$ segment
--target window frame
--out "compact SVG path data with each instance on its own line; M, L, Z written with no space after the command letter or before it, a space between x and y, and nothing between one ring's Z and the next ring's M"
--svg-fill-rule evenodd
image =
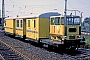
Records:
M16 20L16 27L19 27L19 20Z
M80 17L74 17L74 25L80 25ZM75 18L78 18L79 20L79 22L77 23L75 22Z
M61 20L60 17L52 17L50 19L50 25L60 25L61 24ZM58 20L56 20L56 18L60 19Z
M69 25L80 25L80 17L68 17L66 18L66 24ZM76 18L79 18L79 24L76 24L74 19ZM71 22L69 22L70 18L72 18ZM68 22L67 19L67 18L68 18Z
M36 20L34 20L34 28L36 28Z
M22 29L23 25L23 20L20 20L20 26Z
M55 18L53 17L50 18L50 25L55 25L55 23L54 23L55 22ZM52 20L53 19L53 20ZM54 22L53 21L54 21Z
M30 20L28 20L28 27L30 27Z
M64 17L60 17L61 23L61 25L64 25Z
M55 25L60 25L61 21L60 23L60 17L56 17L55 18ZM56 18L58 18L58 20L56 20ZM58 21L58 24L57 22Z

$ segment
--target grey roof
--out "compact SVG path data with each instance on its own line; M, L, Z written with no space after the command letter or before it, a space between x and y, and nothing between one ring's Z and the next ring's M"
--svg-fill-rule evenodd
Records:
M49 13L44 13L38 16L41 18L50 18L50 16L58 16L62 15L57 12L47 12Z
M47 12L45 13L44 13L36 15L32 14L28 16L24 16L14 17L5 18L7 19L11 19L22 18L38 18L36 17L43 18L50 18L50 16L60 16L61 14L57 12Z

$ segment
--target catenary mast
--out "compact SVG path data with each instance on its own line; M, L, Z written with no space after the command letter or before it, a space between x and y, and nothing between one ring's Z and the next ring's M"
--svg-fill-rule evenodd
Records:
M65 5L64 16L64 27L65 25L64 30L64 34L67 35L65 34L66 28L66 24L67 26L66 22L66 18L67 12L67 0L65 0Z
M2 0L2 18L1 23L2 25L2 29L4 29L4 25L5 15L5 9L4 0Z

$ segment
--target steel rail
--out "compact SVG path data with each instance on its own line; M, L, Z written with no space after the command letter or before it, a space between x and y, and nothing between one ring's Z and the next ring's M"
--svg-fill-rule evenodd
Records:
M29 58L20 52L16 50L12 47L6 43L0 40L0 42L7 46L9 48L19 56L23 58L25 60L30 60L30 58Z

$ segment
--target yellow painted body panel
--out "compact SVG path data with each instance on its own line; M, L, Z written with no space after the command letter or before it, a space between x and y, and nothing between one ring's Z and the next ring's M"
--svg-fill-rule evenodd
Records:
M54 25L50 25L50 34L54 34L55 30L54 31L55 27Z
M64 25L50 25L50 34L53 34L59 36L63 36L64 34Z
M6 28L5 27L5 31L13 34L14 33L13 30L14 29Z
M39 40L39 38L44 38L49 37L49 18L29 18L31 19L27 19L26 22L27 22L26 27L26 37L31 38L37 40ZM28 27L28 20L30 20L30 27ZM36 21L36 25L34 23L34 19ZM36 27L33 26L35 25Z
M64 25L60 25L60 35L64 36Z
M13 28L13 20L6 20L6 26L12 28Z
M79 33L79 25L71 26L73 25L68 25L67 27L67 34L70 35L78 35ZM77 29L76 32L69 32L69 30L68 32L69 28L76 28Z
M19 30L16 29L16 33L14 34L18 35L23 36L23 31Z
M22 22L22 27L20 27L20 20L22 20L23 23L23 19L15 19L17 20L15 21L19 20L19 27L16 26L16 30L15 28L16 32L15 34L18 35L23 36L23 24ZM17 24L16 23L16 25L17 25Z
M64 40L66 38L68 40L69 40L69 36L76 36L74 37L79 36L80 36L79 33L79 25L67 25L67 30L65 31L64 29L64 25L50 25L50 35L52 40L59 40L58 37L58 36L62 36L62 40ZM76 32L69 32L69 28L76 28ZM64 32L64 30L66 34L67 34L65 37ZM77 39L76 37L75 39Z
M28 18L30 19L26 19L26 37L30 38L34 38L34 32L33 34L34 28L34 21L33 23L34 19L35 18ZM30 23L30 27L28 27L28 23ZM30 20L30 22L27 21ZM28 30L28 31L27 32L27 30Z
M40 28L39 26L40 31L39 29L40 35L40 36L38 37L43 38L49 37L49 26L50 26L49 22L49 18L40 18L40 23L39 24Z
M35 40L37 40L41 37L38 36L40 36L39 32L40 28L39 30L39 25L40 21L39 18L37 18L35 19L36 21L36 27L34 28L34 18L33 20L32 24L33 22L33 31L34 31L33 35Z
M6 20L5 24L6 22L6 26L4 26L5 32L8 32L14 34L15 33L14 26L15 28L14 24L15 20L11 19L7 19L9 20Z
M71 26L73 25L68 25L67 28L67 36L68 34L67 39L69 39L69 36L82 36L80 35L79 34L79 25ZM76 32L69 32L69 28L76 28ZM75 39L77 39L76 37Z

